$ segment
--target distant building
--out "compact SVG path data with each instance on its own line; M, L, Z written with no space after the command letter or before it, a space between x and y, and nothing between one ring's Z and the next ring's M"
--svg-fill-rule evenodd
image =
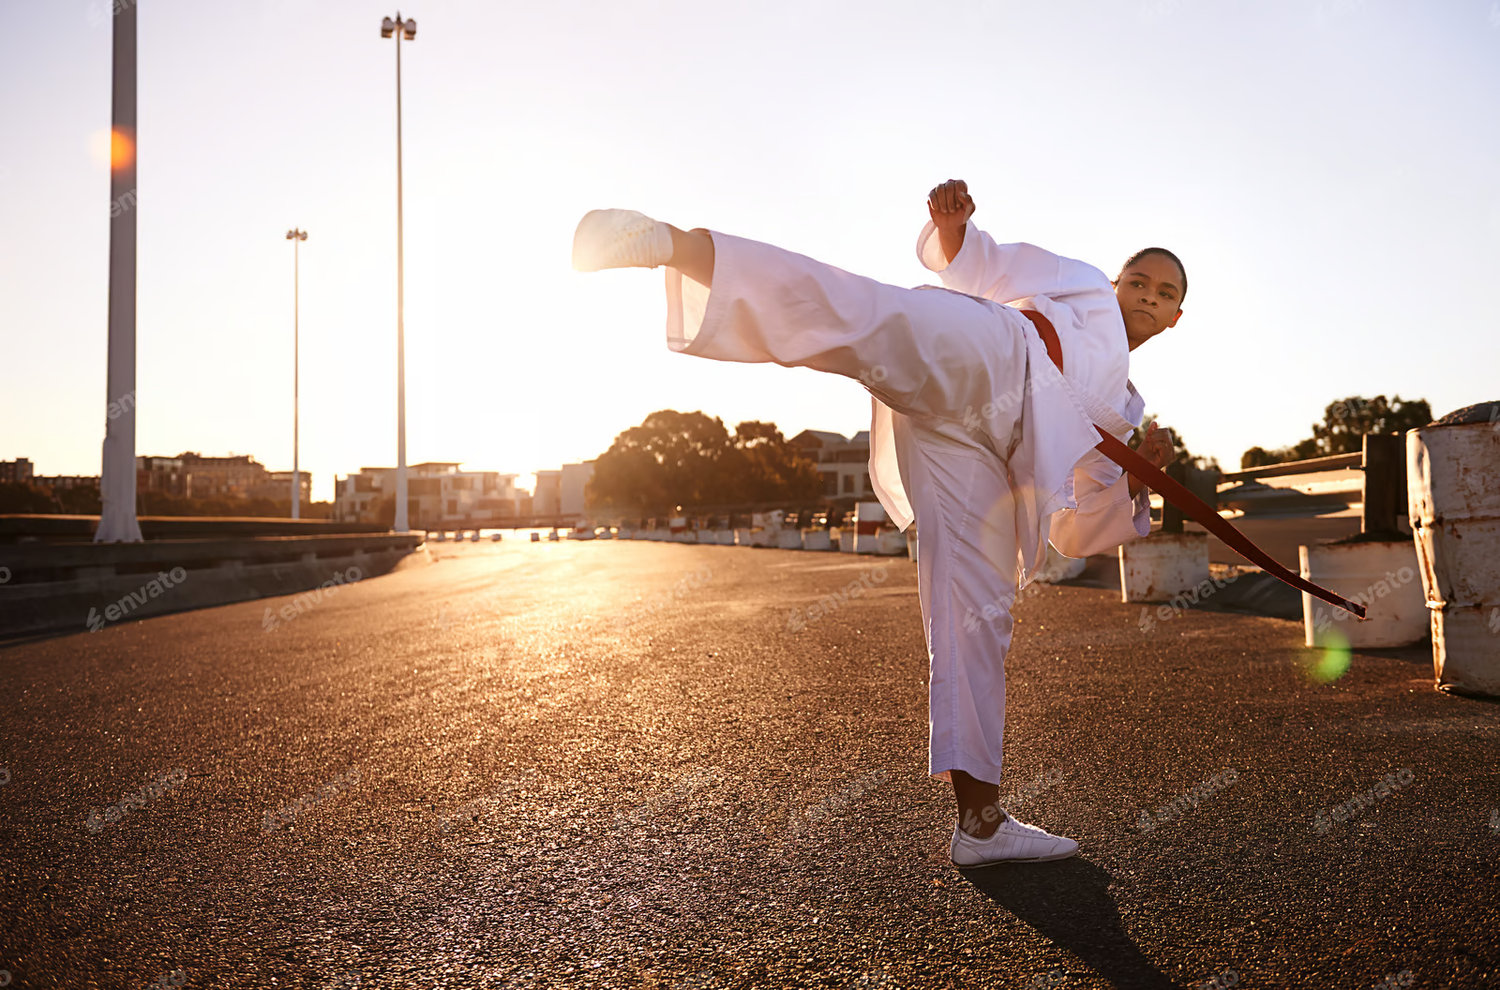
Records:
M159 492L178 497L186 497L186 477L182 459L148 456L137 456L136 463L138 492Z
M212 456L206 457L196 452L184 452L176 458L182 465L184 494L188 497L198 499L237 499L248 498L250 490L265 483L269 472L250 455Z
M266 480L248 489L247 498L267 498L277 500L289 500L293 471L278 471L266 473ZM299 471L300 503L311 504L311 475L306 471Z
M58 490L89 487L99 487L100 480L99 476L39 476L33 475L30 482L33 486Z
M460 462L425 462L407 467L408 520L414 528L476 528L505 524L519 517L530 516L532 509L532 495L515 486L516 473L460 471ZM335 478L334 520L377 523L381 503L395 496L397 470L391 467L364 467L356 474Z
M0 483L26 483L32 480L34 472L32 463L26 458L19 458L12 461L0 461Z
M824 496L829 498L850 497L860 498L874 495L868 471L870 448L868 431L861 431L848 440L840 434L824 431L807 430L790 439L789 443L800 450L810 460L814 461L821 476Z
M583 516L585 511L585 487L594 474L594 461L562 465L560 473L559 516Z
M533 499L535 515L539 517L554 517L561 514L561 484L562 472L558 470L540 470L535 472L535 487Z

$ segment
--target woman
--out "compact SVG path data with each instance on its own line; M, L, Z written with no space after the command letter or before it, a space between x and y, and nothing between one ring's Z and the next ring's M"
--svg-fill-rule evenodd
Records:
M1004 658L1010 643L1014 597L1044 561L1047 541L1068 556L1088 556L1150 532L1146 489L1097 452L1095 424L1123 441L1145 406L1128 380L1129 352L1178 321L1186 279L1180 261L1163 249L1148 249L1131 258L1115 282L1091 266L1024 244L999 244L969 221L976 208L964 182L952 179L929 192L929 221L918 241L918 256L947 286L906 289L863 278L777 247L706 230L684 231L628 210L592 211L575 232L573 263L578 270L667 266L669 348L699 357L812 368L857 379L873 394L870 475L877 496L900 529L917 522L919 595L931 665L929 773L953 784L958 814L949 855L959 867L1073 856L1078 843L1012 819L998 804L1004 718ZM1152 424L1140 452L1158 467L1172 459L1171 440ZM1062 349L1055 364L1038 326L1054 327Z

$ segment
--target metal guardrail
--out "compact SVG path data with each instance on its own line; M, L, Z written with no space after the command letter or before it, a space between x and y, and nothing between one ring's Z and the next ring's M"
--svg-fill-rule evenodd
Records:
M312 563L318 560L394 551L408 553L423 542L419 534L387 534L269 537L245 539L192 540L161 540L136 543L101 544L89 543L27 543L0 547L0 561L10 574L6 589L29 584L98 579L134 574L155 575L157 571L179 567L192 571L222 567Z
M145 541L180 539L228 539L285 536L370 535L390 532L387 527L374 524L309 519L299 520L275 517L145 516L138 518ZM58 543L91 541L100 517L92 515L4 514L0 516L0 544L22 544L36 541Z
M1354 452L1315 458L1265 465L1233 472L1221 472L1221 480L1226 482L1254 480L1260 478L1320 472L1350 468L1361 469L1363 457L1361 452Z

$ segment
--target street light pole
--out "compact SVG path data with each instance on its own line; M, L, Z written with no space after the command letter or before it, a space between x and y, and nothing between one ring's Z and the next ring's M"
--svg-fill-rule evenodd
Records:
M307 232L295 228L287 233L286 238L294 242L294 466L292 476L292 489L291 518L295 520L300 518L299 428L299 367L300 255L300 243L308 238Z
M107 418L101 465L101 515L94 542L141 542L142 535L136 513L136 274L137 196L136 192L137 12L135 4L115 5L112 22L112 121L110 158L111 182L108 313Z
M393 528L398 532L409 531L407 471L405 440L404 350L404 287L401 106L400 45L403 35L407 41L415 40L416 24L414 18L403 21L398 9L395 19L383 18L381 38L396 36L397 179L398 283L397 287L398 331L398 450L396 504Z

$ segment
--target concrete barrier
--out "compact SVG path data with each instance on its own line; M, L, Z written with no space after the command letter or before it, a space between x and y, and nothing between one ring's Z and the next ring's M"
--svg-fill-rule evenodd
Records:
M1158 533L1125 543L1118 548L1123 602L1165 601L1180 593L1196 587L1209 578L1208 535L1200 533Z
M33 543L0 547L0 563L10 574L0 588L0 635L72 629L97 631L117 622L252 599L284 595L385 574L422 543L420 534L387 534L363 536L303 536L232 540L166 540L124 544Z

